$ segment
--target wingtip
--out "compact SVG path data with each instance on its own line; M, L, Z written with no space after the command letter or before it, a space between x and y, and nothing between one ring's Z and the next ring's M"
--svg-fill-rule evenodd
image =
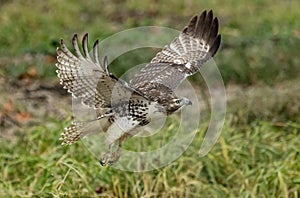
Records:
M97 47L99 43L99 39L97 39L94 43L93 48Z
M219 48L221 43L221 36L219 33L213 43L212 48L210 50L211 57L213 57L215 55Z
M60 46L56 48L58 49L56 51L58 55L62 52L65 53L66 53L67 49L67 48L63 39L61 37L60 42Z
M213 20L213 12L211 9L209 12L208 11L205 19L207 24L211 24Z
M218 28L219 26L219 21L217 17L216 16L213 20L213 24Z
M57 48L57 51L61 49L62 49L66 48L64 40L61 38L60 41L60 47Z
M87 43L88 39L88 33L85 33L82 39L82 41L83 45L85 43Z
M193 34L193 32L196 27L198 19L198 17L200 16L196 15L192 17L189 22L187 26L183 28L185 29L182 30L183 33L188 34Z
M104 69L107 74L109 74L108 69L108 58L105 54L103 61L103 63Z
M207 10L204 10L201 14L199 18L205 18L207 14Z
M74 41L78 39L78 36L76 32L73 36L72 40Z
M99 53L98 48L99 40L98 39L94 42L93 49L93 53L94 59L96 64L101 67L101 65L99 61Z
M208 12L208 15L212 15L213 17L213 10L211 8Z
M195 22L193 23L197 22L199 16L197 15L196 15L192 17L190 21L190 23L192 23Z

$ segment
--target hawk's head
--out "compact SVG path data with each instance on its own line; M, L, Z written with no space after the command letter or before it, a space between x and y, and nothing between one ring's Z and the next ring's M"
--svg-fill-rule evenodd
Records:
M170 103L168 104L167 109L167 113L169 114L173 113L178 110L182 107L188 105L192 105L192 102L188 99L184 97L180 98L176 98L172 99Z

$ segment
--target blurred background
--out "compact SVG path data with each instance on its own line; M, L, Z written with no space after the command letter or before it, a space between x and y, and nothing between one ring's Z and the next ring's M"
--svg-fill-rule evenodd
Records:
M300 101L300 48L300 1L267 0L243 1L227 0L223 1L193 0L182 1L176 0L163 1L159 0L131 1L111 0L68 1L51 0L47 1L27 0L23 1L0 0L0 158L0 196L25 197L33 196L54 197L66 196L105 197L196 197L200 196L209 197L258 197L298 197L300 193L300 145ZM168 27L181 30L195 14L200 14L205 9L212 10L219 19L222 38L221 47L214 59L219 68L226 86L228 101L226 120L221 137L211 152L203 158L198 157L197 152L203 136L196 137L190 147L180 158L164 168L145 173L131 173L100 166L97 159L93 158L81 142L69 147L62 147L58 139L63 129L70 123L72 115L70 94L63 90L55 73L56 50L62 37L69 45L74 32L81 37L88 31L90 43L97 39L101 40L120 31L130 28L151 25ZM113 62L110 68L119 76L133 65L149 61L158 50L152 49L143 49L139 51L124 54ZM209 119L199 130L199 134L203 133L208 125ZM202 84L194 80L195 85Z

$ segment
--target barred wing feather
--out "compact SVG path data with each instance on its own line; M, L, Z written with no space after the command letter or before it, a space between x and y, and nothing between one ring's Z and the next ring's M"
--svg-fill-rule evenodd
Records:
M148 65L147 65L130 81L131 85L142 91L144 86L149 83L160 83L174 90L186 77L191 75L198 71L199 68L212 57L213 57L219 48L221 37L218 33L218 19L213 17L212 11L207 12L205 10L200 16L196 16L192 18L188 26L185 27L178 37L173 40L170 45L165 46L151 61Z
M73 44L75 52L75 55L71 53L69 49L66 46L63 40L61 40L61 47L57 49L57 61L56 67L58 68L57 72L60 79L60 83L75 97L80 97L83 103L91 107L98 108L106 108L111 107L112 103L115 101L130 97L131 94L138 94L132 89L131 89L127 83L117 78L108 72L107 65L107 60L105 57L103 65L100 65L98 51L98 41L95 42L93 49L93 56L94 60L90 57L87 44L88 38L87 33L83 38L82 43L84 55L82 54L79 48L77 35L75 34L73 38Z

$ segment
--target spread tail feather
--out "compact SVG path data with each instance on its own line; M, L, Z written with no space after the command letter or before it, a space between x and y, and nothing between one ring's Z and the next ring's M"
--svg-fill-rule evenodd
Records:
M62 141L62 145L69 145L75 143L81 138L85 137L88 135L94 134L100 132L106 132L111 124L109 117L103 117L99 120L95 120L83 122L73 122L71 126L67 127L63 133L61 135L60 140Z
M82 129L88 124L81 122L74 122L72 125L64 129L66 130L61 134L61 136L60 140L62 140L62 145L69 145L74 143L78 141L83 134L83 130Z

